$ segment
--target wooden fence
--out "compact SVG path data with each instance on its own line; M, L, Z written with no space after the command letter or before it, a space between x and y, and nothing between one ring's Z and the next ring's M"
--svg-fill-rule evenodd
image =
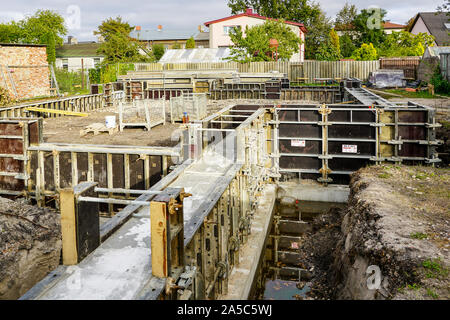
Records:
M235 70L242 73L266 73L272 71L278 71L286 74L291 81L296 81L300 78L307 78L307 82L312 83L317 78L344 78L353 77L365 80L369 77L369 73L380 68L380 63L378 60L372 61L323 61L307 60L303 63L281 62L252 62L243 64L236 62L195 63L135 63L135 71L154 71L177 70L219 70L223 69L230 70Z
M404 57L400 58L380 58L380 69L399 70L403 70L405 78L413 79L417 79L417 71L420 61L420 57Z

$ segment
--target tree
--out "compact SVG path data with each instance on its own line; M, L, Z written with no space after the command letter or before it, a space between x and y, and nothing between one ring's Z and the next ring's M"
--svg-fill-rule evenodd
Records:
M318 50L319 52L319 47L324 44L328 44L330 40L329 37L332 25L330 20L322 11L314 21L312 27L308 28L308 32L305 37L306 49L305 55L307 59L316 59L316 54Z
M357 45L361 45L364 43L371 43L377 47L383 42L385 35L383 28L383 20L386 14L386 10L377 8L371 9L363 9L355 18L353 23L356 31L358 32L357 41Z
M357 15L357 9L355 5L349 5L347 2L341 10L340 10L336 16L335 23L335 28L343 31L352 29L353 27L353 22L355 19Z
M127 22L121 20L123 19L119 16L115 18L109 18L101 23L98 27L98 30L94 31L94 35L101 35L105 41L101 44L97 51L97 53L105 55L104 63L130 62L147 61L152 61L154 57L144 56L139 53L139 43L128 36L133 27Z
M64 24L64 18L57 12L49 10L37 10L33 15L28 16L24 19L17 22L13 21L6 24L0 24L0 42L13 43L47 44L47 59L49 63L54 63L56 54L55 49L63 44L63 36L68 32Z
M316 51L315 56L315 60L334 61L338 60L342 57L340 51L340 46L339 37L333 28L331 29L329 35L319 46Z
M156 44L152 45L152 51L154 56L157 62L158 61L159 61L164 54L165 53L165 49L163 45L161 44Z
M356 49L356 47L353 42L353 40L350 35L346 34L344 34L339 38L340 44L341 54L344 58L348 58L351 57L351 56Z
M241 62L260 61L268 61L272 60L272 52L276 49L269 47L270 39L276 39L278 42L278 58L282 60L289 60L293 54L299 52L299 47L301 43L301 39L281 20L267 20L264 24L254 26L250 28L247 25L245 32L245 37L242 30L237 28L230 32L230 37L235 46L231 48L230 60Z
M376 48L374 47L372 43L367 44L363 43L360 48L356 49L353 54L352 58L358 61L363 61L374 60L378 59L378 56Z
M191 49L195 48L195 41L193 37L192 37L187 40L185 48L187 49Z
M389 57L412 56L422 56L424 52L426 47L434 45L434 37L425 33L420 33L416 35L403 31L398 32L394 32L386 36L385 41L380 45L379 52L380 56Z
M303 23L307 26L311 25L311 22L321 13L320 5L310 0L229 0L227 5L231 8L233 15L244 11L248 8L252 8L259 14L268 17L280 19L284 19L286 21L290 21Z

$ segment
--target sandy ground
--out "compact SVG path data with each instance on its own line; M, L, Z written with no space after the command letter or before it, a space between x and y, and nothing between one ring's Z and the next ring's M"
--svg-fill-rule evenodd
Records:
M44 122L44 141L50 143L66 143L85 144L108 145L124 145L147 146L172 146L176 145L177 141L172 141L171 137L175 130L179 129L182 124L179 123L171 124L169 120L165 125L160 125L153 127L150 131L146 131L142 128L125 128L123 132L118 132L111 135L105 132L94 136L92 132L80 138L80 133L85 127L94 123L105 123L105 116L115 115L118 122L118 111L112 107L95 112L91 112L88 117L81 117L69 116L54 118L47 118ZM207 115L212 114L227 106L239 104L274 105L281 104L298 104L298 101L252 100L208 100ZM304 103L315 103L309 101L301 102ZM170 115L167 115L167 119L170 120Z

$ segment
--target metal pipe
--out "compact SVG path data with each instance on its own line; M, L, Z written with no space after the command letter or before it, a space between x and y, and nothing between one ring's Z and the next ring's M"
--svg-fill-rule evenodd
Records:
M93 190L96 192L107 193L121 193L140 194L158 194L163 192L161 191L141 190L130 189L118 188L101 188L97 187Z
M77 197L78 201L90 202L99 203L116 204L129 205L131 204L143 206L149 206L151 202L132 200L123 200L119 199L103 198L89 197L79 196L81 197Z

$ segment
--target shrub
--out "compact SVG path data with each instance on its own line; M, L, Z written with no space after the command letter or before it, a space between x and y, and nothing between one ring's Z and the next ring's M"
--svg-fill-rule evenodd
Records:
M359 61L363 61L374 60L378 59L378 54L376 49L373 45L372 43L367 44L363 43L360 48L356 49L353 54L352 58Z

